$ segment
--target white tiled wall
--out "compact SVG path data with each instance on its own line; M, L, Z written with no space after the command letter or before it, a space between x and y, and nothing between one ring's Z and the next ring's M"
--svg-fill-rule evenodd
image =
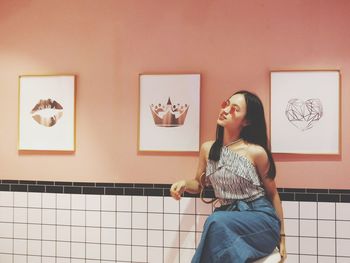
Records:
M189 263L200 238L203 225L207 217L212 211L211 205L203 204L198 198L182 198L180 202L167 197L89 195L7 192L0 192L0 263L23 263L27 262L54 263L66 262L77 263L87 262L91 263L124 262ZM282 204L284 209L287 240L288 263L350 263L350 203L332 203L296 202L284 201Z

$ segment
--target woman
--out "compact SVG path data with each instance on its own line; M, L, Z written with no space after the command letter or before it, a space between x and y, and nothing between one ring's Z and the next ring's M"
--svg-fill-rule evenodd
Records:
M246 91L239 91L223 103L217 122L216 140L203 143L201 147L197 172L195 179L178 181L171 186L170 193L176 200L180 199L184 191L191 193L199 193L201 189L201 176L204 172L206 182L212 185L216 197L221 204L205 222L201 240L191 263L239 263L252 262L259 258L269 255L278 245L283 262L286 257L283 213L281 204L274 180L276 171L274 161L268 148L267 137L267 132L263 106L260 100L256 95Z

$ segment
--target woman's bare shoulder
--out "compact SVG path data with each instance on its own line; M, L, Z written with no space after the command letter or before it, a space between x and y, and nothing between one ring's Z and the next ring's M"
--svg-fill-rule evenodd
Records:
M266 150L261 146L259 145L254 144L250 144L248 147L248 150L249 154L254 162L254 163L259 164L263 163L268 162L268 158Z
M205 153L206 156L208 156L211 148L215 141L213 140L209 140L211 141L207 141L203 143L202 142L201 148L201 152Z

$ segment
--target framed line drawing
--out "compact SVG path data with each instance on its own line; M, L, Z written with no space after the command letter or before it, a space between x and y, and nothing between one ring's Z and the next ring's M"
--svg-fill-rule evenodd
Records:
M157 152L195 152L199 151L200 106L200 74L139 74L139 117L138 148L139 151Z
M271 105L270 110L271 130L271 149L273 153L317 154L322 154L335 155L340 154L341 108L341 75L339 70L309 70L301 71L272 71L270 75L270 99Z
M75 75L47 75L41 76L27 75L19 76L19 131L18 150L38 150L61 151L75 151Z

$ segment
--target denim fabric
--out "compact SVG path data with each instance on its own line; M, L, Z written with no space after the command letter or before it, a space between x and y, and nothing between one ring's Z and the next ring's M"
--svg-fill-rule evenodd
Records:
M209 216L205 222L201 240L192 259L191 263L243 263L255 261L257 259L269 255L275 249L278 244L279 240L280 222L272 205L265 197L262 197L250 202L238 201L232 204L219 207Z

